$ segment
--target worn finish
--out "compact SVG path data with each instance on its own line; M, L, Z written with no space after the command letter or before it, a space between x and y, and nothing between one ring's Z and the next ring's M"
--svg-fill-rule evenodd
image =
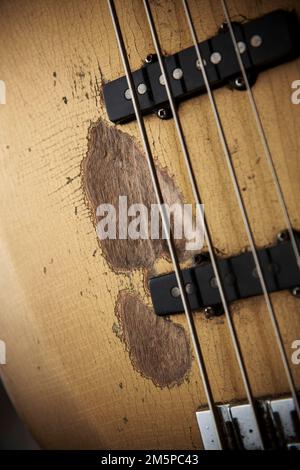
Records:
M155 260L161 257L169 258L166 242L162 239L154 240L144 240L120 239L119 197L127 196L126 211L133 204L139 203L145 205L150 216L152 206L156 201L150 178L144 178L148 171L145 155L139 148L132 137L100 120L99 122L91 126L89 134L88 151L82 166L82 179L83 189L87 196L87 201L90 206L94 223L97 228L97 209L100 204L109 204L116 208L117 233L115 239L98 240L102 253L113 271L121 272L144 268L146 277L153 272ZM140 298L135 295L122 294L118 298L116 309L122 331L122 338L135 369L161 387L170 386L181 383L191 366L191 356L186 333L183 328L166 319L157 318L152 309L146 306ZM170 204L184 202L174 182L166 172L158 168L160 184L163 188L164 200ZM177 240L176 245L182 259L188 255L184 249L184 240ZM148 228L150 234L151 229L149 221Z
M83 188L90 203L95 226L102 217L97 217L97 209L100 204L109 204L116 208L116 218L117 224L116 239L103 239L100 244L105 258L112 268L118 271L153 267L155 260L161 256L169 256L165 240L120 239L119 198L126 196L126 213L131 204L143 204L147 209L150 217L151 211L151 205L156 203L154 192L150 178L145 177L149 171L144 153L139 148L132 137L100 120L97 124L92 125L89 135L88 152L83 164L82 177ZM158 169L160 183L163 188L164 200L170 204L183 203L183 199L173 180L166 171ZM183 240L177 240L177 249L184 255L184 244ZM121 223L123 227L130 224L132 217ZM151 233L150 221L148 225L148 233Z
M101 95L102 82L124 75L105 0L70 0L63 2L52 0L2 0L0 4L0 79L6 82L7 104L0 107L0 254L0 338L6 341L8 362L0 371L11 397L40 444L47 448L197 448L201 445L194 412L206 402L194 359L188 367L177 350L179 368L175 371L174 361L167 381L140 352L149 350L144 339L140 350L135 337L135 315L145 314L149 325L153 324L147 282L148 275L173 270L162 249L145 243L143 255L130 244L131 259L121 261L128 248L99 243L95 231L95 208L102 198L117 190L109 170L119 166L115 153L120 151L127 172L136 169L137 176L143 172L142 184L134 189L126 173L118 172L119 189L128 190L139 189L149 203L145 189L150 187L149 175L144 167L141 142L135 123L113 128L108 122ZM180 106L180 112L214 242L220 256L230 256L247 248L248 244L222 154L207 96L187 101ZM215 93L257 244L263 246L272 243L284 223L245 94L223 88ZM298 60L260 74L254 91L294 226L300 230L300 161L299 108L291 103L291 83L300 77L300 64ZM254 392L257 396L276 395L286 392L287 388L263 298L257 298L235 303L233 313ZM218 402L241 400L245 396L224 318L208 320L199 312L194 316L215 398ZM155 158L168 188L184 201L191 202L192 196L172 121L162 122L152 116L145 120ZM144 58L153 48L140 0L119 0L117 4L132 67L138 69ZM164 51L171 54L192 44L179 0L151 0ZM292 341L300 337L300 301L285 292L272 295L289 358ZM276 8L295 8L300 15L298 0L230 0L229 5L234 19L253 18ZM190 1L200 39L214 35L224 18L218 1ZM187 329L184 315L175 315L170 323L161 323L168 350L177 334L183 351ZM123 312L124 342L115 334L121 325L120 312ZM296 382L300 385L299 366L293 366ZM101 174L101 162L105 161L106 180ZM152 352L159 355L158 342ZM143 321L143 337L148 327Z
M118 333L119 337L124 341L129 352L134 367L147 378L151 378L156 385L163 387L170 386L181 383L189 370L191 366L191 353L189 344L184 330L181 326L153 314L153 309L148 308L140 298L136 295L125 292L122 291L118 299L116 308L117 316L119 320L121 329Z

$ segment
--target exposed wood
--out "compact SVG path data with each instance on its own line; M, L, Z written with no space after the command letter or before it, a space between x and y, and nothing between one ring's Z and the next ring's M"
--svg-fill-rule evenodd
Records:
M131 358L134 367L146 377L152 379L155 384L161 387L170 386L181 383L189 371L191 364L191 353L189 344L184 329L179 325L160 317L153 315L153 310L146 307L144 303L136 296L124 291L120 293L116 307L117 317L121 325L115 325L115 333L125 342Z
M100 120L97 124L93 125L89 133L89 140L87 156L83 161L82 174L83 191L87 196L87 203L91 204L92 218L96 227L101 218L97 216L97 209L100 204L108 204L115 208L115 216L117 228L114 239L107 238L100 241L103 255L113 270L120 271L145 268L146 269L153 268L154 261L162 256L169 257L166 241L160 238L156 240L146 239L120 239L125 236L120 231L120 211L125 209L119 206L124 205L127 214L128 208L133 204L144 204L148 212L149 220L151 215L151 205L156 203L155 195L150 178L145 177L149 171L145 155L136 145L133 138L121 131L109 126ZM158 168L160 183L162 187L165 201L171 204L184 202L174 180L166 172ZM183 253L185 244L183 240L177 240L177 248L181 253L183 259L188 253ZM121 222L122 231L130 227L130 219ZM151 222L144 224L149 237L151 233ZM101 216L105 216L112 207L108 207ZM107 231L108 227L103 227ZM106 221L107 217L102 220Z

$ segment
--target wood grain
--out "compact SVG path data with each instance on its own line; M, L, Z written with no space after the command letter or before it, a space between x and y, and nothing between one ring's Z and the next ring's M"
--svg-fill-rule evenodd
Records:
M148 308L139 297L123 290L119 296L116 306L116 313L119 323L115 325L115 332L122 341L124 341L129 352L131 360L135 368L146 377L152 379L155 384L161 387L172 386L181 384L186 377L191 366L191 349L184 330L182 327L169 320L153 315L153 310Z

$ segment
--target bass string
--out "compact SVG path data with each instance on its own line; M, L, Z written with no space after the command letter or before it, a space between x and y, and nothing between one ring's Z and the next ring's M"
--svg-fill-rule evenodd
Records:
M225 313L230 333L241 375L248 402L251 407L253 415L260 439L262 448L264 448L264 440L258 413L257 404L254 397L251 385L238 337L232 317L231 313L228 309ZM193 21L189 6L186 0L182 0L184 10L196 53L207 91L216 123L217 123L219 134L222 135L222 140L225 135L218 112L205 69L204 62L199 46L199 42Z
M269 145L252 91L234 32L226 0L220 0L233 44L246 87L257 126L264 148L266 158L270 167L282 210L283 210L296 259L298 267L300 267L299 260L299 253L297 245L282 191L273 161ZM279 326L269 294L267 290L260 263L257 254L252 231L248 221L247 226L247 230L252 252L254 257L257 271L265 297L272 326L279 350L281 358L285 371L298 419L300 423L300 406L295 384L287 356ZM240 190L239 195L242 201ZM229 155L229 160L231 160Z
M226 298L224 285L221 277L217 259L214 249L212 240L208 226L204 214L203 216L203 223L204 233L207 243L208 248L222 303L226 317L229 330L237 361L249 403L251 407L260 440L261 447L265 447L264 446L261 428L259 422L257 410L253 396L248 375L243 358L238 338ZM202 203L199 188L197 183L190 156L187 146L180 119L172 92L168 75L167 75L162 52L157 32L151 10L148 0L143 0L144 5L151 33L153 42L160 66L161 72L163 76L170 107L172 112L177 133L189 178L192 188L195 201L198 205Z
M114 0L107 0L110 14L112 21L118 46L129 88L131 93L132 101L147 160L155 195L159 208L165 233L168 233L168 220L164 204L164 200L158 178L154 160L139 103L128 58L120 25L115 7ZM224 449L223 433L217 408L214 401L209 379L199 340L192 313L189 301L185 288L184 281L172 233L167 238L168 246L181 296L182 301L187 321L197 363L202 380L207 401L212 417L217 439L217 444L220 449Z
M276 170L270 147L267 137L252 89L250 85L246 70L243 62L241 53L239 49L238 44L233 28L226 0L221 0L222 6L233 44L238 62L246 88L251 108L255 121L257 129L263 148L265 157L267 161L280 205L287 228L298 267L300 270L300 255L288 210L283 191Z
M293 398L295 409L300 422L300 411L298 398L294 381L290 368L279 327L274 310L270 295L266 286L266 283L258 256L253 234L248 217L246 208L243 201L236 174L229 149L227 141L218 110L209 82L201 52L195 32L195 28L193 28L193 34L192 35L198 59L200 61L202 74L208 94L224 154L238 203L249 242L255 265L264 296L274 333L289 386ZM187 6L186 2L183 4ZM190 22L193 27L192 22Z

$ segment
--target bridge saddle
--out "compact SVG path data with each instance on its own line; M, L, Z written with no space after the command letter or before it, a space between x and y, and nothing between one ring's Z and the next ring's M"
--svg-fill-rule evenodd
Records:
M266 446L269 450L277 449L300 450L300 435L293 401L290 397L272 400L262 400L258 402L258 408L261 425L263 429ZM250 404L233 405L218 405L218 410L225 440L226 448L233 450L237 449L246 450L263 450ZM207 410L201 410L196 413L199 428L205 450L219 450L212 417L211 412Z

